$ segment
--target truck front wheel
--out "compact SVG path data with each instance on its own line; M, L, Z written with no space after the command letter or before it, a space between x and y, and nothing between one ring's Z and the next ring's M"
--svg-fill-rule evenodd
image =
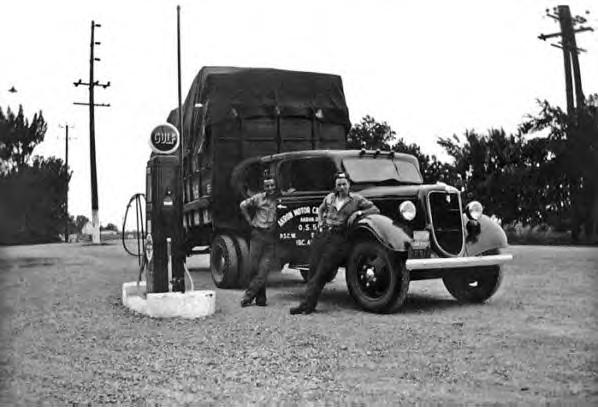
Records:
M496 293L502 281L502 273L500 265L466 269L452 270L443 277L443 283L452 296L460 302L465 303L483 303ZM499 250L493 250L483 253L488 255L493 254L499 254Z
M354 248L347 264L346 275L346 281L349 292L353 298L361 307L370 312L383 313L396 312L402 305L407 295L409 283L409 273L405 266L405 262L403 258L390 252L378 243L373 241L364 241L357 244Z
M212 278L215 284L219 288L234 288L238 279L239 264L239 260L235 246L232 238L226 235L217 235L212 242L210 258L210 266Z

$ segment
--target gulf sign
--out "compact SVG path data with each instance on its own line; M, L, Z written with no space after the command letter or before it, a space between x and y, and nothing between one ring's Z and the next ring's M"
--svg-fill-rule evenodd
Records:
M170 124L167 123L156 126L152 131L150 137L150 146L155 153L160 154L170 154L176 151L180 144L180 136L176 127Z

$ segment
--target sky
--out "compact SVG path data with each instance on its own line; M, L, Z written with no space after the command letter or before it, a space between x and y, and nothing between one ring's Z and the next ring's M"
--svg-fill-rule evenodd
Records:
M44 142L33 152L38 155L65 157L64 125L69 124L69 165L73 173L70 184L69 213L91 217L91 200L88 108L72 102L88 102L87 87L74 87L72 82L89 79L89 49L91 20L102 25L96 29L96 49L95 80L112 82L108 89L96 88L95 103L108 103L112 106L95 108L99 212L101 224L113 223L120 227L130 196L144 190L145 166L150 154L149 134L177 104L176 6L181 5L182 99L201 66L265 67L340 74L353 124L367 114L387 123L406 141L419 144L424 153L443 155L435 140L472 129L482 132L499 127L513 133L526 114L538 112L537 98L565 107L565 99L562 51L537 38L538 34L559 32L558 22L546 16L545 10L564 2L531 0L471 1L304 0L300 1L265 0L119 0L86 1L82 0L21 0L1 3L0 10L0 107L16 110L21 103L28 118L41 110L49 126ZM598 93L598 31L577 34L578 46L589 51L579 56L584 94ZM589 25L598 30L598 6L592 1L568 1L573 15L585 15ZM13 85L19 92L7 92Z

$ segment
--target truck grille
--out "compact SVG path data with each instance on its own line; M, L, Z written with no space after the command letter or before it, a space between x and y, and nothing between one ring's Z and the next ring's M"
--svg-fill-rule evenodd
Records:
M428 196L430 211L430 215L433 232L433 238L438 248L450 255L457 255L461 252L463 245L462 215L461 212L460 197L458 193L438 192L430 192Z

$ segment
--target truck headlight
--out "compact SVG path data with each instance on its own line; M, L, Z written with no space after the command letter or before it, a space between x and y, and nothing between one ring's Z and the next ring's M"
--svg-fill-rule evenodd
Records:
M405 220L410 221L414 219L416 215L416 208L414 204L410 201L405 201L401 203L399 207L399 211L401 215Z
M473 202L468 203L465 210L466 214L470 219L477 220L480 218L483 212L483 207L480 202L476 201L471 201Z

